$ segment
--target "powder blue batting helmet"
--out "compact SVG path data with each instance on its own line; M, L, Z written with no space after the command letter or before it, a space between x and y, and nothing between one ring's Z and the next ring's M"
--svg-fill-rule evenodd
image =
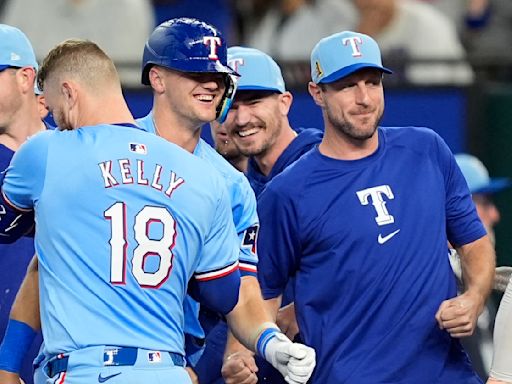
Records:
M150 86L149 73L152 66L156 65L183 72L208 73L222 73L226 75L226 92L217 112L217 119L223 121L231 104L236 87L236 72L227 65L227 45L219 30L207 23L197 19L189 18L176 18L164 22L155 28L145 45L144 49L142 67L142 83Z

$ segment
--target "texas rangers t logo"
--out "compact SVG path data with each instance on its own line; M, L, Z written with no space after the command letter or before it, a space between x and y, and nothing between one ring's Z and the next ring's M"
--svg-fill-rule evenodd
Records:
M213 36L204 36L203 39L203 44L204 44L210 48L210 52L208 56L209 60L218 60L219 58L217 54L217 47L222 45L220 38L221 37Z
M244 59L242 58L233 58L228 61L228 65L235 71L237 72L239 67L244 65Z
M384 201L383 196L385 196L389 199L395 199L391 189L388 185L380 185L382 186L373 187L362 190L356 192L360 202L363 205L369 205L369 200L371 197L371 202L375 209L377 213L376 221L379 226L394 223L394 218L387 210L386 205L386 201Z
M361 51L359 50L359 46L363 43L361 38L358 36L354 36L352 37L344 38L342 41L343 45L348 45L349 43L352 49L352 56L355 57L361 57L362 55Z

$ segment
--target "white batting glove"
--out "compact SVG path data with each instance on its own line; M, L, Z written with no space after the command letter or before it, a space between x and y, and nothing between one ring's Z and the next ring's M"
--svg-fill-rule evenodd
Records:
M315 350L305 345L298 343L294 343L285 335L277 329L266 329L261 335L257 343L257 347L259 354L263 357L282 374L286 382L292 384L303 384L307 382L311 376L316 364Z

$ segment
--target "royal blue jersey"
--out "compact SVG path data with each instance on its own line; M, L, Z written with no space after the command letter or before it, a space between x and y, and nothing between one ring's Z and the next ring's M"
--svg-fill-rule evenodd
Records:
M223 306L215 301L219 296L232 302L222 310L228 312L236 302L239 282L238 271L238 241L232 221L229 198L222 179L207 163L173 144L130 125L112 126L99 125L68 131L49 131L41 133L28 140L15 155L5 177L2 189L4 201L22 211L34 208L37 227L35 241L39 262L41 317L47 355L66 352L92 345L117 345L183 353L183 303L189 281L197 287L198 296L209 304ZM4 219L0 224L0 233L7 234Z
M194 155L206 161L215 169L224 180L230 199L232 213L235 227L239 237L240 252L239 256L240 264L240 272L242 276L247 275L256 276L256 266L258 261L256 247L256 240L259 228L259 222L256 209L256 198L246 177L236 169L201 138L194 151ZM185 303L185 332L197 338L203 338L205 334L203 328L199 322L199 304L189 296ZM152 111L146 116L137 120L137 124L145 131L156 134L155 126Z
M266 184L285 169L322 140L323 132L314 128L300 128L296 131L298 134L296 138L290 143L278 158L268 175L264 175L259 168L253 157L249 158L247 173L247 177L257 197L262 192Z
M458 341L439 328L434 316L442 301L456 296L456 285L447 255L447 240L458 246L472 242L485 235L485 231L477 215L464 178L445 142L431 130L418 128L378 128L379 146L375 153L362 159L351 161L339 160L323 156L316 147L270 182L258 200L261 225L259 275L264 298L279 297L290 277L295 277L295 303L299 327L303 341L317 351L317 368L313 377L313 383L402 384L466 384L480 383Z

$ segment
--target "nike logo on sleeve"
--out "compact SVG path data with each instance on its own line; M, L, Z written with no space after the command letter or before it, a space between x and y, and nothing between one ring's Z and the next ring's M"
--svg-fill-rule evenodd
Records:
M103 383L112 378L117 376L121 374L123 372L119 372L114 374L106 376L102 376L101 373L98 376L98 381L99 383Z

